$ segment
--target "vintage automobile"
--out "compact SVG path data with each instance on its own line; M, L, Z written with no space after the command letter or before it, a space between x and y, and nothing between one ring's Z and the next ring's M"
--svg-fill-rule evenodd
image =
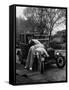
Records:
M65 57L59 52L58 51L56 52L56 50L52 48L49 47L49 48L46 48L46 50L49 55L49 57L46 56L43 54L37 52L34 54L33 71L35 68L37 70L39 69L41 74L43 74L44 73L44 69L46 65L48 65L48 64L53 64L56 63L56 64L58 68L63 68L65 66L65 63L66 63ZM45 40L44 36L42 36L42 37L41 36L39 37L39 35L38 36L35 36L33 34L27 34L23 37L25 41L22 42L20 40L19 47L22 50L20 52L21 53L21 58L20 61L21 61L21 64L24 64L25 65L26 62L26 58L27 58L28 52L30 47L29 47L28 43L29 39L32 39L34 36L35 38L37 37L37 38L39 38L39 40L42 40L43 37L43 40ZM38 54L40 58L38 58ZM23 40L22 38L21 40ZM28 38L30 38L28 39ZM45 41L45 42L47 42ZM24 34L23 34L24 35ZM22 37L22 36L21 37ZM41 37L41 38L40 37Z
M39 63L40 63L40 72L42 74L44 73L44 68L45 68L45 65L54 64L55 63L57 65L58 68L63 68L65 66L65 63L66 63L65 57L60 52L57 52L53 48L49 48L47 49L47 52L49 54L49 57L46 56L45 54L41 54L41 53L37 52L34 54L34 60L35 58L38 59L36 60L37 61L39 60L40 62ZM39 58L38 58L38 55L39 55ZM39 53L39 54L38 54ZM34 61L35 61L35 60Z

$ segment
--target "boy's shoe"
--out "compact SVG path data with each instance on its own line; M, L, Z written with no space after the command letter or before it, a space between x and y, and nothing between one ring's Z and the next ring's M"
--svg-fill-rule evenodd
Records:
M26 65L24 68L27 69Z
M25 66L24 69L29 70L29 68Z
M32 67L28 69L30 70L31 71L32 71Z

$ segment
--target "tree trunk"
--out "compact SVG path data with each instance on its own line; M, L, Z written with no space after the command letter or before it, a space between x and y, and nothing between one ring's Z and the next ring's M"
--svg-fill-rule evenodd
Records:
M52 30L50 30L49 41L49 48L50 46L51 38L51 34Z

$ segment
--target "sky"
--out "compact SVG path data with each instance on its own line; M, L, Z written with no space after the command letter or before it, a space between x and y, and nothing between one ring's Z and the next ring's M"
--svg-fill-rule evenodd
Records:
M16 7L16 17L19 18L20 17L26 19L26 18L23 13L23 11L27 8L25 7Z
M55 27L53 31L52 30L52 35L56 34L58 30L59 31L66 30L66 25L62 24L58 25L60 26Z
M24 11L27 7L18 7L17 5L16 10L16 16L17 18L21 18L27 20L27 19L23 13ZM66 25L62 24L58 26L54 28L53 27L52 35L56 34L57 31L65 30L66 29Z

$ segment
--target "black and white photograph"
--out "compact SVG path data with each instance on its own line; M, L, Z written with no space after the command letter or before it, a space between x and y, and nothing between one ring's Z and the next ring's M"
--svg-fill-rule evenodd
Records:
M15 67L16 75L15 73L16 79L16 84L33 84L46 83L67 82L67 8L63 7L55 7L41 6L23 5L19 6L20 5L16 6L16 26L15 24L16 30L16 35L15 39L16 46L15 51L16 49L16 63Z

